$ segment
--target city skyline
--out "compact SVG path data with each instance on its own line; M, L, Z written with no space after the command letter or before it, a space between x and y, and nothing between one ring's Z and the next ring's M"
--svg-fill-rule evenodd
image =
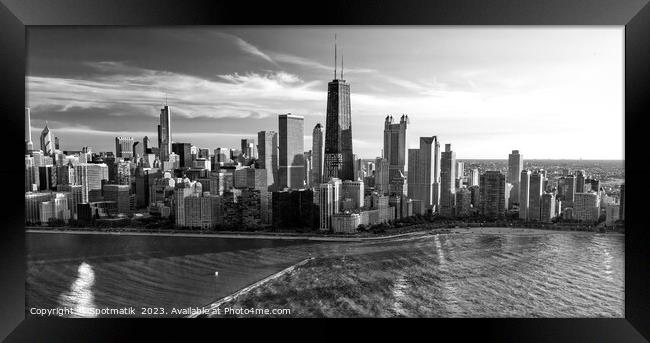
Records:
M256 137L258 131L277 130L277 114L292 113L305 117L304 146L310 148L312 140L309 130L317 123L324 125L328 82L333 78L333 33L339 34L339 54L345 56L345 78L351 85L351 97L354 153L361 158L381 157L383 123L385 116L407 114L414 124L409 129L407 148L416 148L420 136L437 135L442 144L453 143L459 159L498 159L513 148L526 151L527 159L623 159L622 56L622 30L611 28L586 29L582 28L498 28L460 29L456 28L414 29L359 28L241 29L170 29L95 29L86 33L72 29L30 30L28 73L28 104L32 113L32 134L41 132L45 119L56 137L61 137L61 150L79 150L82 146L91 145L95 151L110 151L115 136L156 137L155 126L162 103L167 101L172 109L173 141L190 142L201 148L237 147L240 139ZM192 57L172 65L171 56L151 55L162 41L169 46L207 47ZM536 106L544 99L562 100L564 110L549 110L548 103L528 109L533 114L519 114L512 108L536 99ZM102 47L141 43L148 38L142 56L132 51L117 54ZM295 31L309 37L310 43L303 49L272 36L272 32L304 42ZM91 36L96 42L54 58L50 55ZM527 40L506 54L502 47L523 37ZM472 43L488 40L496 52L480 51L481 45ZM214 73L209 77L195 64L215 67ZM391 50L382 50L382 55L367 56L388 45L380 41L390 41ZM483 72L467 74L468 69L483 65ZM547 49L529 49L541 42ZM219 61L203 62L216 56L225 57ZM467 51L477 48L481 53L475 56ZM521 75L518 80L511 75L515 69ZM391 38L409 37L406 43ZM421 81L433 75L434 83ZM503 114L496 116L490 113L498 110ZM134 37L118 42L128 34ZM529 87L533 84L542 84L541 88ZM400 63L387 68L398 58ZM488 76L502 70L498 77ZM462 47L452 42L466 42ZM536 72L527 70L535 64ZM409 75L415 71L424 76Z

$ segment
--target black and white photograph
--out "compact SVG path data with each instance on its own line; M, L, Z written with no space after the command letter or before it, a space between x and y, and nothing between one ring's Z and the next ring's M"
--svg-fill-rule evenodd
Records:
M104 27L38 26L26 28L25 123L25 313L26 317L120 318L625 318L625 29L618 26L209 26Z

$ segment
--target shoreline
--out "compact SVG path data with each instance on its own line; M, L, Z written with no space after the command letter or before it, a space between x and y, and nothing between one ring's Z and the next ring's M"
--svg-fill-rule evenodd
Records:
M340 236L326 236L310 234L276 233L267 234L265 233L235 233L231 232L219 233L164 232L113 231L78 230L40 229L27 228L25 233L52 234L58 233L63 234L137 236L172 237L197 238L247 239L292 240L299 240L329 242L356 242L384 240L405 237L445 234L514 234L519 235L542 234L561 234L569 232L588 234L595 234L599 232L576 231L562 230L554 230L520 227L471 227L469 228L451 228L429 229L420 230L374 237L370 237L352 236L348 237ZM615 232L607 232L603 234L617 234L624 235L623 233Z

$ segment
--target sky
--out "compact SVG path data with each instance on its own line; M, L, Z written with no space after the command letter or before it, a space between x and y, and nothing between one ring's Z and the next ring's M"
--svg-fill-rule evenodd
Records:
M278 130L278 114L291 113L304 116L305 151L311 149L312 129L319 121L324 127L328 84L334 77L334 34L337 38L339 73L343 59L343 78L351 84L353 151L360 159L381 156L384 117L390 114L397 120L403 113L409 116L407 147L417 148L420 136L437 136L442 146L450 143L458 159L506 159L511 150L518 150L526 159L624 159L624 26L584 27L391 27L371 27L200 27L114 28L28 27L26 106L31 108L32 139L37 146L45 122L61 143L61 150L80 150L82 146L91 146L94 151L114 151L114 136L149 137L156 145L160 108L166 101L172 113L172 141L192 143L200 148L239 147L241 138L256 138L258 130Z

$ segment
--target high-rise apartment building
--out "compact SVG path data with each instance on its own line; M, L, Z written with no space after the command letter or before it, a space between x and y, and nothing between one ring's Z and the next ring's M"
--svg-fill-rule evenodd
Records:
M503 216L505 214L506 206L506 176L499 171L487 171L480 176L479 186L480 198L479 202L480 202L479 208L480 212L483 216L495 218Z
M375 180L375 184L374 189L380 194L389 194L390 172L390 167L389 162L386 158L382 158L378 157L375 163L375 174L374 176Z
M545 222L551 222L555 218L556 210L555 208L556 204L555 193L544 193L541 198L540 221Z
M544 175L539 171L535 171L530 175L529 192L528 217L527 219L531 221L540 221L541 217L541 199L543 192Z
M520 174L520 182L519 197L520 201L519 206L519 218L524 220L528 220L529 207L530 189L530 182L531 172L528 170L522 170Z
M455 153L451 149L451 144L445 144L445 151L441 153L441 169L440 176L441 174L440 189L440 214L443 216L453 216L453 209L455 202L455 176L456 158Z
M507 182L513 185L513 194L516 195L511 201L512 204L520 204L519 193L519 187L521 172L523 169L523 155L519 154L519 150L514 150L509 154L508 163L508 167Z

